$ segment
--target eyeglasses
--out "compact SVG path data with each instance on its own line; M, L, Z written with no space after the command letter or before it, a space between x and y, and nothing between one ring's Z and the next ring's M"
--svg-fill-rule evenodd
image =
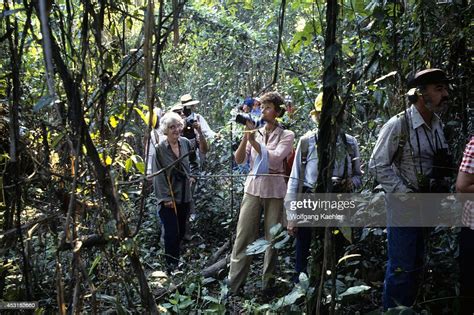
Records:
M183 111L176 111L178 110L172 112L179 114L180 115L184 114L183 113Z
M181 129L182 127L183 126L179 124L176 124L169 126L168 129L171 130Z

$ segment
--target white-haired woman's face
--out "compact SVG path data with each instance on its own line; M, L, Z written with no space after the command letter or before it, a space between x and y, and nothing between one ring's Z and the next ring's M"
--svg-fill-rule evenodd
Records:
M168 140L174 140L173 142L177 140L179 138L183 128L182 124L178 121L174 121L168 125L167 134Z

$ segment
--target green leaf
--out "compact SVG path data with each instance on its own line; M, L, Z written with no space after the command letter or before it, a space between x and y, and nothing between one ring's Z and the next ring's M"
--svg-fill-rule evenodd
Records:
M112 116L109 118L109 122L112 127L112 128L116 128L118 124L118 120L114 117L116 116Z
M135 163L135 165L137 169L141 174L145 174L145 166L144 162L137 162L139 163Z
M275 307L278 308L294 304L299 298L305 295L304 291L297 287L295 287L292 292L291 292L287 295L281 298L276 302Z
M178 308L181 309L185 309L189 307L189 306L193 304L193 300L191 300L188 296L187 299L183 302L178 305Z
M286 242L287 244L287 242L290 238L291 237L287 234L284 239L276 243L275 242L274 248L279 249L283 247Z
M302 272L301 272L298 277L299 279L299 283L298 283L301 288L306 291L309 287L309 279L306 273Z
M43 107L48 106L48 107L52 105L54 102L55 97L49 95L47 96L43 96L33 108L33 111L36 112L40 111Z
M126 172L129 172L132 166L133 166L133 162L131 158L130 158L126 160L125 167Z
M54 138L51 143L51 147L54 148L56 148L59 142L62 140L66 133L67 132L63 131L56 136Z
M134 108L134 109L139 115L145 123L145 124L149 124L148 123L146 116L139 108L135 107Z
M280 230L282 226L280 223L277 224L271 227L270 232L271 235L273 236L277 235L277 234Z
M165 303L161 305L163 307L167 309L174 307L173 306L173 305L169 303Z
M261 311L263 311L268 309L272 306L269 304L264 304L260 306L256 309L256 310L260 312Z
M368 290L370 290L370 287L365 285L361 285L359 286L351 287L346 290L346 291L339 295L337 299L339 300L343 300L346 296L347 297L360 294Z
M270 242L264 239L259 239L247 246L246 253L246 255L254 255L259 254L265 251L271 244Z
M111 165L112 163L112 158L111 157L107 155L105 160L105 164L107 165Z
M94 271L94 270L98 265L100 262L102 258L102 256L101 255L97 255L92 264L88 272L88 275L91 276Z
M213 303L219 303L219 300L217 298L210 296L205 296L204 295L203 300L209 301Z

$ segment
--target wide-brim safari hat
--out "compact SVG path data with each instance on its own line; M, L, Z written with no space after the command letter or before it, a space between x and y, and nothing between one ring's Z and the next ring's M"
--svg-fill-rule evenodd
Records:
M408 87L413 88L419 86L430 84L443 83L447 84L451 81L443 70L435 68L430 69L425 69L418 72L411 78L408 81Z
M180 99L181 104L183 107L188 106L196 105L200 103L201 102L197 100L193 100L191 94L185 94L181 96Z
M180 111L182 111L184 107L183 106L181 103L175 103L169 110L173 112Z

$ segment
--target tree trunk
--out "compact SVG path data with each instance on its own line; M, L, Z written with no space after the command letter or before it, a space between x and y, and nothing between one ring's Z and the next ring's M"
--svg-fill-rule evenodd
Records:
M338 5L336 0L327 0L326 17L326 26L325 45L323 83L323 103L319 127L318 143L317 150L319 159L317 184L316 191L320 193L325 192L331 192L332 188L332 184L331 180L333 169L337 136L339 132L342 115L341 104L336 100L337 92L337 86L339 79L337 71L337 58L340 48L336 42L336 37L338 10ZM331 234L331 228L325 227L324 251L324 255L321 274L321 279L316 279L311 276L310 283L315 287L319 280L319 289L314 291L313 295L308 302L308 312L311 313L321 314L321 305L323 290L324 278L326 274L328 263L333 246ZM316 264L314 258L312 264ZM314 257L315 253L313 250L312 254ZM335 125L332 123L336 121Z

